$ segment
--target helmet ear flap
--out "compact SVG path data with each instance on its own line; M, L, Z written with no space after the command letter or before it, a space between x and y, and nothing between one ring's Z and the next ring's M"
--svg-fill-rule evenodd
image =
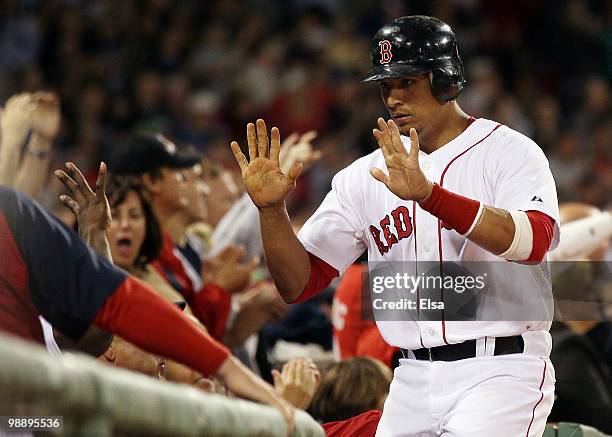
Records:
M432 70L430 74L432 93L437 100L442 103L449 102L457 99L462 90L465 83L461 69L456 66L449 65L444 67L437 67Z

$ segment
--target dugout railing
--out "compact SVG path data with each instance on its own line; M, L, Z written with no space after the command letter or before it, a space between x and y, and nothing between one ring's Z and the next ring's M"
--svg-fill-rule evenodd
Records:
M62 427L52 431L50 435L83 436L169 435L175 436L246 437L257 436L282 437L286 436L286 425L280 413L271 407L247 401L206 393L189 386L159 381L146 376L103 365L88 357L69 353L61 357L51 356L42 347L0 334L0 415L6 428L8 417L36 416L63 416ZM321 437L325 434L319 424L303 411L297 411L295 437Z

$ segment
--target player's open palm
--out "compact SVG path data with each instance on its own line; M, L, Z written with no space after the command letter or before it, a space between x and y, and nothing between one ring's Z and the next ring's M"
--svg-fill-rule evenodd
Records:
M388 174L377 168L372 168L370 172L373 177L387 186L387 188L403 200L414 200L418 202L425 200L431 192L432 186L420 169L418 158L419 148L418 135L414 128L410 129L410 137L411 143L410 152L407 151L402 143L399 130L393 120L386 122L380 117L378 123L379 129L374 129L373 133L382 151L387 168Z
M242 152L237 142L233 141L231 147L235 157L240 166L245 187L255 205L259 208L280 205L294 188L297 179L302 169L302 165L299 161L293 164L286 174L280 169L279 158L281 145L279 130L275 127L271 129L271 138L269 142L266 126L264 120L258 119L255 126L252 122L247 125L247 139L249 154L249 161Z

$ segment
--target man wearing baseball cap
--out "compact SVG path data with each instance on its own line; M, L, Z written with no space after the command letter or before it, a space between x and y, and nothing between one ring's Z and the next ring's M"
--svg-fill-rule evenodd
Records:
M154 173L164 168L171 169L182 169L191 167L199 163L203 157L200 154L193 150L179 148L171 141L163 135L159 134L140 134L133 137L126 146L116 151L114 156L110 163L112 172L119 175L141 175L149 173Z
M213 268L207 270L207 281L202 281L202 261L199 254L188 243L186 230L192 223L206 220L206 209L204 196L197 184L198 178L193 177L201 162L202 156L193 149L180 148L162 134L141 134L133 137L124 148L117 151L110 164L110 171L115 175L136 177L142 183L153 211L163 230L163 246L158 259L152 264L171 285L184 296L197 318L203 323L214 338L221 339L223 335L231 309L231 292L237 277L243 277L245 286L250 272L238 263L238 256L233 259L236 269L230 268L224 270L231 273L231 281L228 281L228 274L216 274Z

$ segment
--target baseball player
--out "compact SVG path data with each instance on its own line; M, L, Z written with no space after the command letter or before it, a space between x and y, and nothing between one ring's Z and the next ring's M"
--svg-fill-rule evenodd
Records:
M521 277L507 273L489 277L490 290L507 303L529 310L535 306L549 312L546 286L550 282L542 262L558 242L558 205L554 181L544 154L533 141L512 129L490 120L475 119L464 113L456 102L465 82L455 36L448 24L428 16L408 16L390 21L375 34L371 47L372 70L364 81L376 81L392 119L379 119L374 134L380 149L357 160L334 176L330 193L297 235L293 233L284 202L302 168L298 162L285 174L278 167L280 136L278 129L272 127L270 146L264 120L247 125L248 161L235 141L231 144L249 195L259 210L266 261L277 287L287 302L300 302L317 293L367 249L369 262L420 261L441 262L484 261L523 270ZM399 361L376 435L381 436L525 436L542 435L553 402L554 371L549 359L551 347L550 321L523 321L518 318L468 321L429 320L377 320L378 327L388 344L401 348L405 358ZM525 294L543 296L527 306Z

